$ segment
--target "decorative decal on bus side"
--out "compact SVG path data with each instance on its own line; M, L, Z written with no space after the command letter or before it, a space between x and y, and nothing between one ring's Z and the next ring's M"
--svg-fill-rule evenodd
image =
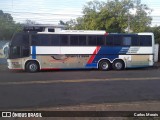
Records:
M99 46L97 46L95 50L88 61L87 64L91 64L93 61L96 55L96 53L97 55L101 47Z
M68 58L67 56L63 54L58 54L60 55L52 55L51 57L56 60L64 60Z

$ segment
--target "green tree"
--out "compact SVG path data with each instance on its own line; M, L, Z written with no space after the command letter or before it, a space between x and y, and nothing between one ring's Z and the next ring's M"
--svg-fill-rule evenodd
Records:
M131 16L131 24L132 22L131 27L131 29L135 32L141 32L145 31L150 24L151 24L152 18L149 16L152 11L149 7L144 4L140 4L140 2L137 2L135 6L135 10L136 10L135 14Z
M26 21L25 19L24 25L27 25L25 26L29 25L33 25L38 24L36 22L28 19Z
M154 34L155 42L160 44L160 26L155 26L153 27L149 27L144 31L147 32L153 32Z
M147 28L146 27L150 25L152 19L151 18L149 15L151 13L151 9L150 9L145 5L141 4L138 0L136 2L131 0L114 0L106 2L99 1L93 0L95 1L91 1L86 4L83 9L83 16L76 19L77 20L73 20L66 22L66 24L69 23L69 25L68 25L70 29L75 29L94 30L105 30L108 32L125 32L128 27L129 27L130 30L134 32L141 32L145 30Z
M22 30L21 29L21 25L18 23L16 24L13 20L13 18L10 14L6 13L4 13L1 9L0 12L0 40L10 40L12 36L14 33L14 32Z

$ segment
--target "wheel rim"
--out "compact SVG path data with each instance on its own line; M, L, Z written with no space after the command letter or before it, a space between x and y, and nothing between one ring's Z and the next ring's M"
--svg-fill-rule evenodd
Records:
M123 66L121 62L119 62L115 63L116 70L117 69L122 69L122 65Z
M108 63L107 62L103 62L101 66L103 70L109 69L108 68Z
M30 71L32 71L32 72L37 70L37 65L35 64L31 64L29 67Z

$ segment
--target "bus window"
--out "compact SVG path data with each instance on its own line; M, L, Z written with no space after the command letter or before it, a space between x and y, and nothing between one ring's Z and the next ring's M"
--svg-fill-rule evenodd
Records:
M79 36L79 45L82 46L86 46L86 36Z
M96 46L97 45L96 40L96 36L88 36L88 45L91 46Z
M51 38L51 45L54 46L60 46L60 36L58 35L52 35Z
M104 36L97 36L97 45L104 45Z
M22 57L29 57L30 53L30 48L26 46L23 46L21 47L22 51L21 49L22 53Z
M15 46L11 48L11 58L20 58L21 57L20 50L20 46Z
M152 41L151 36L147 35L149 36L139 36L140 46L152 46Z
M152 37L148 35L149 36L145 36L145 45L148 46L152 46Z
M40 46L49 46L50 44L50 35L44 35L46 34L42 35L44 34L39 34L38 37L38 41L40 41Z
M109 46L113 46L114 44L114 37L109 35L107 36L106 37L106 45Z
M60 38L60 45L63 46L68 46L68 35L61 35Z
M138 36L134 35L133 37L132 35L132 46L139 46L139 43Z
M122 36L120 35L115 35L114 38L114 45L117 46L121 46L122 44Z
M21 33L19 33L15 35L12 41L12 46L18 46L16 45L23 46L29 46L29 35L27 34Z
M48 29L48 32L55 32L55 29Z
M22 43L24 46L29 46L29 35L27 34L23 34Z
M121 44L125 46L130 46L131 44L131 37L127 36L126 37L124 36L122 40L123 43Z
M40 41L38 40L38 36L36 35L32 35L31 41L31 45L34 46L39 46L40 45Z
M80 37L76 36L70 36L70 45L73 46L78 46L78 38Z

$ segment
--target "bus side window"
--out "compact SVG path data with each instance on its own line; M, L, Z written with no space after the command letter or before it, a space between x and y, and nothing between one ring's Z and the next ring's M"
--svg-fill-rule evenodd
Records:
M105 39L106 41L106 45L109 46L113 46L114 44L114 37L109 35L105 37L107 38Z
M147 35L146 37L145 35L145 45L148 46L152 46L152 36Z
M30 48L25 46L23 46L21 47L22 51L22 57L29 57L30 53Z
M122 36L120 35L115 35L114 38L114 45L117 46L121 46L122 44Z
M38 41L40 41L40 46L49 46L50 44L50 35L44 34L39 34L38 37Z
M60 36L58 35L52 35L51 38L51 45L54 46L60 46Z
M73 46L78 46L78 38L80 37L76 36L70 36L70 45Z
M143 35L139 36L140 44L140 46L152 46L152 37L148 35L144 36L145 35L141 36Z
M68 46L69 44L67 43L69 43L68 39L68 35L61 35L60 38L60 45L63 46Z
M132 46L139 46L139 40L137 35L133 35L135 36L132 36L132 44L131 42Z
M86 42L86 36L82 36L84 35L80 36L79 37L79 46L86 46L87 45Z
M31 44L32 46L36 46L40 45L40 41L38 41L38 39L37 35L32 35L31 40Z
M91 46L96 46L97 45L96 40L96 36L88 36L88 45Z
M130 46L131 44L131 37L129 36L124 36L122 40L123 40L122 43L123 46Z
M104 45L104 36L97 36L97 45L102 46L100 45Z

